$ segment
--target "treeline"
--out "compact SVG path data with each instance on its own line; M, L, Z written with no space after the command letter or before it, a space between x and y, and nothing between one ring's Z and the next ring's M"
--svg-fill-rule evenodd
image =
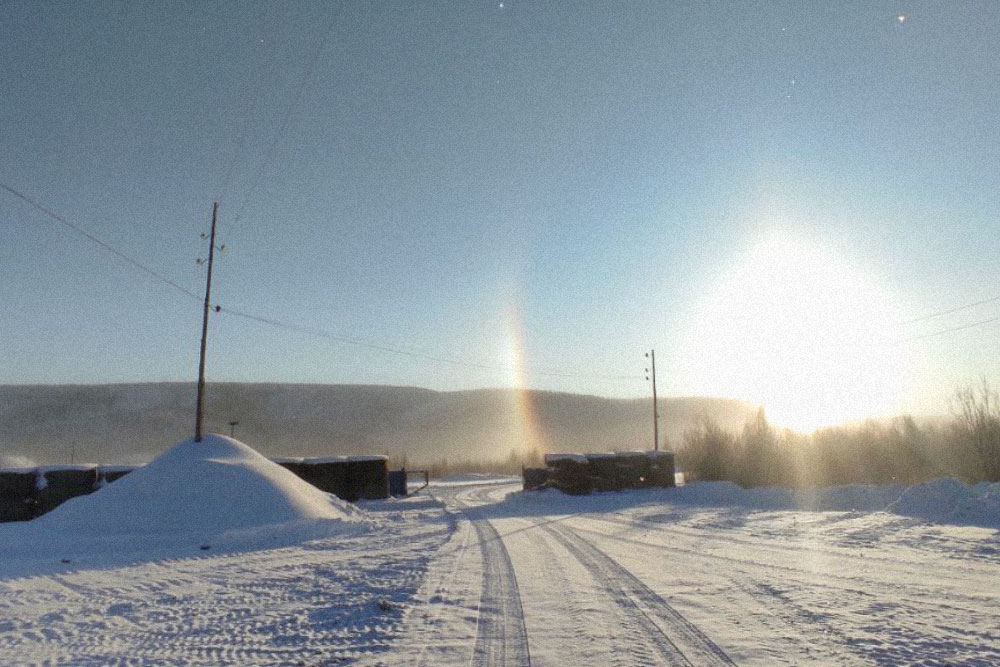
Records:
M1000 481L1000 398L984 379L979 386L960 389L952 399L952 418L937 424L918 424L912 417L900 417L887 422L872 420L856 425L820 429L809 435L774 428L768 423L762 409L737 434L722 428L709 419L703 419L685 433L677 454L678 467L691 479L732 481L744 487L773 485L793 487L853 484L914 484L944 475L970 482Z
M538 450L534 450L520 452L511 450L508 456L499 458L479 457L471 457L451 459L440 459L430 462L411 462L406 455L390 456L389 467L393 469L427 470L431 478L435 479L458 474L487 474L518 476L522 474L523 468L535 468L543 466L543 455Z

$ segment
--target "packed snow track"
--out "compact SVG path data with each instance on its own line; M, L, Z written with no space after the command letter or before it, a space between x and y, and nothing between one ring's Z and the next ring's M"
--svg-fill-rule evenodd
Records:
M406 499L361 503L360 524L325 519L230 534L229 541L191 542L173 538L140 555L107 551L105 541L39 544L29 549L10 546L26 529L0 528L0 665L354 665L404 667L533 665L578 667L771 665L1000 665L1000 603L996 583L1000 568L1000 516L979 512L976 525L937 523L883 511L792 508L779 490L744 490L720 483L572 497L551 490L525 493L510 479L471 478L432 485L431 490ZM890 501L899 488L844 488L837 502L852 506L859 492ZM1000 488L982 488L986 508Z
M881 512L823 511L773 511L749 492L721 487L724 497L703 503L684 504L698 492L692 488L569 497L554 491L519 493L519 485L498 483L459 483L437 486L434 492L457 517L459 528L446 558L439 559L435 585L419 595L405 636L391 657L371 655L371 664L438 665L812 665L1000 665L1000 602L994 593L1000 547L997 530L975 527L938 525Z
M734 665L728 654L627 569L558 520L541 517L525 518L504 517L496 502L511 490L507 485L455 487L437 492L473 525L481 546L483 581L477 616L477 633L472 663L478 665L530 665L533 645L537 655L535 664L572 664L593 662L595 648L608 658L605 664L628 665ZM532 590L550 589L541 605L535 604L534 617L544 620L529 641L517 576L506 542L519 550L520 576L530 583ZM589 641L597 627L576 622L561 635L550 617L554 612L565 626L565 619L579 619L596 601L606 619L595 619L607 644L602 648ZM566 605L566 600L586 601L579 610ZM588 646L578 655L573 655L575 643ZM552 599L552 594L566 597L559 603ZM494 524L503 526L503 533Z
M480 545L483 562L482 590L477 615L477 632L472 664L486 667L493 667L505 665L530 665L527 638L517 581L510 558L501 536L478 507L470 507L463 512L473 525Z

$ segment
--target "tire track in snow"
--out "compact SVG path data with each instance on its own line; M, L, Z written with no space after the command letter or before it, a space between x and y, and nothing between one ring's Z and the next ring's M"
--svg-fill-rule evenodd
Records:
M527 634L516 577L510 557L500 535L479 508L471 506L456 497L462 511L470 521L476 532L482 555L483 565L482 590L478 607L476 638L473 651L472 664L484 667L507 665L516 666L531 665ZM482 496L489 490L476 490L471 495L473 499L491 502Z
M522 572L520 583L527 627L545 627L547 631L532 644L538 663L563 665L592 664L594 656L606 656L606 667L654 667L659 664L651 654L643 662L627 637L632 624L627 624L628 619L594 582L583 567L553 537L537 532L537 520L517 519L527 530L505 531L502 535L506 541L509 536L519 534L528 541L530 556L526 562L521 560L525 555L522 540L520 553L515 541L510 550L515 567ZM527 565L531 576L525 577L521 565ZM553 624L552 617L560 619Z
M644 515L606 515L589 513L581 515L589 519L598 520L630 527L643 527L661 530L665 528L676 534L692 538L722 543L729 547L736 545L742 545L755 552L779 553L787 550L787 546L777 547L773 539L751 538L739 535L733 535L731 530L724 534L712 534L709 530L662 521ZM897 557L880 556L872 553L857 554L858 547L851 547L840 544L820 546L799 542L795 544L796 551L802 554L814 554L827 557L832 553L841 559L851 559L857 561L862 568L869 567L874 563L881 563L897 572L908 575L922 573L927 560L904 560ZM958 577L965 575L981 576L988 568L978 563L965 563L950 561L948 569Z
M751 560L747 557L737 557L727 553L714 553L711 549L654 542L616 534L614 539L637 545L685 555L703 560L708 559L729 564L730 567L753 568L771 575L779 571L785 580L812 586L823 586L832 590L855 592L872 596L870 590L886 588L890 582L870 576L865 576L864 558L858 558L858 572L847 574L807 569L800 566L788 564L790 560L783 558L778 561ZM941 592L928 583L915 584L911 581L894 584L899 589L903 588L923 598L901 597L897 599L919 605L940 599ZM950 601L958 598L969 601L973 607L963 609L952 603L953 607L972 614L984 599L990 599L989 593L973 596L957 591L949 591ZM635 528L635 523L625 519L593 515L580 516L584 519ZM742 552L746 554L767 552L782 555L776 547L753 549L749 546ZM574 530L603 537L608 535L593 528L578 526ZM695 536L721 544L724 540L720 536L699 535ZM925 572L915 578L934 581ZM793 548L786 551L794 552Z
M736 665L725 651L628 570L606 554L567 528L550 524L539 524L539 528L550 534L574 556L608 592L624 611L630 614L645 636L667 664L696 666L709 665Z
M989 625L981 602L990 598L988 592L972 597L953 591L948 592L943 603L941 592L932 588L934 563L928 563L926 573L909 581L881 580L872 574L864 575L861 566L855 575L836 574L795 564L795 547L787 549L788 556L779 562L765 562L753 557L757 551L747 547L737 553L715 553L710 549L615 535L576 525L573 530L607 539L688 557L702 563L716 563L732 572L731 582L789 626L802 630L819 658L830 664L861 661L865 664L909 664L915 660L935 654L948 657L948 664L964 664L958 656L963 651L975 656L990 655L989 664L1000 652L996 647L995 632L957 631L948 623L933 620L947 610L949 616L971 620L975 626ZM854 629L851 633L841 632L839 619L867 619L862 625L847 624ZM587 515L586 519L610 524L628 523L617 519ZM980 602L974 605L953 604L955 598ZM888 633L900 639L886 643L880 636ZM721 539L712 535L711 542Z
M470 543L470 538L473 528L471 522L463 529L461 541L451 558L451 565L442 571L436 583L429 589L420 606L415 608L411 616L419 619L421 634L417 635L414 646L420 650L411 663L405 656L396 664L412 664L423 667L429 664L428 653L434 643L438 643L440 638L428 638L427 633L432 636L438 630L447 607L459 603L463 596L462 592L456 590L456 580L460 567L465 561Z
M544 560L543 571L531 570L532 580L543 576L548 590L556 589L563 592L555 607L547 607L547 613L558 613L562 625L569 625L580 639L589 638L596 622L606 632L604 645L598 647L591 642L590 650L583 650L576 659L588 662L594 655L594 649L606 657L608 667L653 667L661 665L691 665L685 660L665 659L662 651L656 647L663 640L654 624L644 631L636 627L635 608L623 608L620 601L608 598L606 586L602 586L602 581L588 574L586 566L558 539L546 534L545 539L535 540L529 548L536 554L540 548L549 554ZM469 504L470 523L474 523L477 511L486 517L498 501L497 495L506 490L482 487L467 490L464 495ZM581 649L575 645L569 653L557 649L557 664L570 664L570 654ZM541 520L523 519L525 528L512 532L519 533L528 530L536 533ZM492 524L488 524L493 533L490 537L480 536L481 543L485 540L504 541L509 533L499 534ZM594 582L582 598L573 594L584 592L583 580ZM543 654L551 661L554 655ZM546 641L547 647L551 650L551 641ZM573 641L568 636L562 641ZM599 595L593 600L594 591Z

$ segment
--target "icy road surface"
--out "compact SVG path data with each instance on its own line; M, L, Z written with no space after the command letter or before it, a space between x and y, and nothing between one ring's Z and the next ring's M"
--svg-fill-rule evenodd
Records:
M375 530L312 540L300 545L215 555L192 544L192 556L130 565L37 563L35 575L12 578L0 567L0 664L7 665L272 665L658 665L1000 665L1000 540L996 528L934 524L885 512L803 511L770 508L759 497L729 490L710 503L696 487L600 494L575 499L555 492L517 493L518 483L438 484L428 496L362 505L374 518Z

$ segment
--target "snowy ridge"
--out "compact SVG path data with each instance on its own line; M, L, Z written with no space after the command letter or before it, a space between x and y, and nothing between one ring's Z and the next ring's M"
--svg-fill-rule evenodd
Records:
M898 499L886 507L886 511L906 516L924 519L931 522L961 525L976 525L1000 528L1000 483L979 483L971 487L953 479L945 478L908 488L902 493Z
M774 487L742 488L731 482L698 482L675 488L643 490L620 496L620 501L630 506L643 502L668 502L673 505L700 506L729 506L747 509L776 511L795 510L826 512L884 512L935 523L1000 528L1000 483L983 483L968 485L952 478L941 478L910 487L899 485L851 485L805 489L790 489ZM609 501L607 494L585 497L566 498L554 493L546 493L544 503L554 508L575 512L588 512L590 507L606 507ZM509 502L536 504L531 492L510 497ZM615 505L614 494L609 502Z
M952 478L941 478L910 487L898 485L851 485L799 490L773 488L743 489L729 482L696 483L679 490L677 501L682 503L738 505L749 508L781 510L843 511L848 512L885 512L936 523L990 527L1000 527L1000 483L968 485Z

